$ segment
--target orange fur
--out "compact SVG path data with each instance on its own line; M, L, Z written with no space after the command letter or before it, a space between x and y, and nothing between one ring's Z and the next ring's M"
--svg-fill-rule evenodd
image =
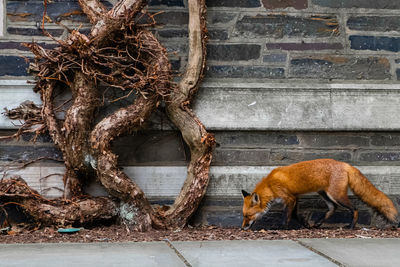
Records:
M301 162L287 166L274 169L270 174L262 179L256 186L252 194L242 191L244 199L243 210L243 221L242 228L249 228L253 222L260 218L267 210L272 201L278 199L282 200L287 208L287 224L296 204L296 197L299 195L312 192L318 192L328 204L329 210L316 224L318 226L332 215L338 204L347 208L353 213L353 219L350 227L353 228L358 219L358 213L349 200L347 194L348 186L362 201L381 212L390 222L396 222L398 212L393 203L386 195L374 187L360 171L349 164L331 159L319 159L315 160Z

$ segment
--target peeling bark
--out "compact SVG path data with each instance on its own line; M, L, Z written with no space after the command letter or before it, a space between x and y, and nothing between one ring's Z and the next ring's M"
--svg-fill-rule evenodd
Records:
M185 226L188 220L196 210L206 192L209 180L209 169L212 158L212 150L215 143L214 136L206 131L205 127L195 115L189 107L191 101L196 92L203 77L206 63L206 46L207 40L206 15L205 0L199 0L197 1L188 1L189 7L189 58L186 71L176 90L168 97L167 104L167 113L172 122L178 127L182 134L184 140L189 147L191 152L191 159L188 167L186 179L180 193L171 208L166 211L159 212L167 219L166 224L172 228Z
M92 168L90 164L91 154L91 149L88 141L90 133L89 129L91 129L96 108L98 107L100 102L97 88L93 80L89 79L81 72L77 71L75 74L74 80L70 88L72 92L73 104L66 113L62 131L65 138L64 158L67 171L64 177L64 182L65 186L64 193L65 198L82 195L82 182L78 175L87 176L91 174Z
M0 201L3 203L2 206L9 204L16 204L23 208L26 213L36 222L43 226L63 226L89 224L98 221L114 221L117 216L117 206L115 202L108 198L100 197L86 197L67 201L63 200L48 200L40 196L39 193L29 188L25 181L20 178L13 178L9 179L4 179L0 180Z

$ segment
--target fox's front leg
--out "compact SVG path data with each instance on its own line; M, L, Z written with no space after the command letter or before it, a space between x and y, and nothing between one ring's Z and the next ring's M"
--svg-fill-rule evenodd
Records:
M286 210L283 223L284 228L287 229L289 228L289 224L292 218L293 210L295 209L297 201L296 197L291 197L289 196L284 199L283 199L285 206L285 210Z

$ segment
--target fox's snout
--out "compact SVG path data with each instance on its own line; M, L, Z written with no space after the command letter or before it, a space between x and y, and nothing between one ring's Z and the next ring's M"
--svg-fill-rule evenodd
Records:
M241 229L243 230L247 230L248 229L252 226L255 221L261 217L263 213L263 209L261 208L261 204L259 195L258 194L254 192L251 194L243 190L242 189L243 201L244 199L243 208L243 220Z
M250 228L252 225L254 221L249 221L245 219L244 218L242 225L241 230L246 230L250 229Z

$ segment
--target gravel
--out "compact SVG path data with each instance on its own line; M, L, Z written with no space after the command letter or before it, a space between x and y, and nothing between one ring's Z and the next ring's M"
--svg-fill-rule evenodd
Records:
M352 230L346 229L311 229L289 230L276 230L244 231L237 228L223 228L211 226L207 226L171 231L160 231L154 230L147 232L136 232L127 230L126 227L119 225L96 227L89 229L82 229L78 232L69 234L67 233L58 233L56 228L47 228L35 230L13 229L9 231L4 231L0 236L0 243L51 243L74 242L80 243L101 242L144 242L168 240L173 241L229 240L270 240L283 239L316 238L396 238L400 237L400 230L396 228L392 229L377 229L361 228Z

